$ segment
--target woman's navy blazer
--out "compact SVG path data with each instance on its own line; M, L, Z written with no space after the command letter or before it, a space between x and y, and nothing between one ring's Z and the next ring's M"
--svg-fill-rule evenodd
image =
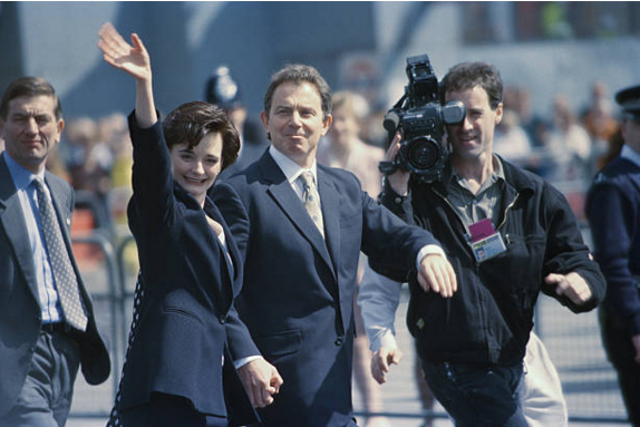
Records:
M144 285L144 296L140 309L135 339L129 351L124 371L121 410L148 402L152 392L160 392L189 398L198 412L209 415L228 416L240 424L255 422L256 416L227 351L226 323L238 318L233 305L234 298L240 291L242 280L242 266L240 256L229 229L214 203L207 197L203 210L197 201L174 182L169 152L165 142L160 121L148 129L138 128L133 112L129 117L129 126L134 149L133 195L128 207L129 226L136 240ZM232 266L216 235L208 224L205 213L223 226Z

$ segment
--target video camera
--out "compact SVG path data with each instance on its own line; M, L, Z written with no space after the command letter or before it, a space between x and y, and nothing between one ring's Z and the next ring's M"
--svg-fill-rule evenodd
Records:
M452 101L443 106L439 103L438 92L438 83L427 54L407 58L406 72L410 83L405 88L405 93L395 105L389 110L385 116L383 124L389 135L390 144L395 134L400 128L403 132L403 139L399 150L393 162L385 161L379 163L379 170L385 175L389 175L400 169L408 171L415 175L419 182L429 183L441 180L444 164L449 154L448 149L440 143L444 133L444 126L459 124L464 120L466 113L465 105L459 101Z

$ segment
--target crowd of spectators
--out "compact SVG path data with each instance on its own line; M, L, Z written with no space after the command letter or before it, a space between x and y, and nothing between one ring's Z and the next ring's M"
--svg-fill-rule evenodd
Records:
M505 92L505 110L504 119L497 129L495 152L554 183L579 182L583 186L587 186L597 171L619 153L621 145L616 134L619 127L619 119L614 111L612 99L605 84L600 81L595 81L591 89L591 96L587 104L579 112L572 108L566 96L558 93L550 103L548 114L543 116L533 113L530 104L530 94L526 89L519 87L509 87Z
M527 89L520 87L508 87L505 91L505 111L504 118L496 130L495 152L513 162L544 177L553 183L578 182L588 185L596 172L620 151L619 122L609 91L603 82L598 81L593 83L591 99L579 112L571 107L565 95L559 93L550 103L548 115L533 114L530 104L530 95ZM131 162L131 148L125 115L118 112L99 118L77 117L68 119L60 149L48 161L47 168L66 178L76 190L85 190L93 193L106 204L108 195L115 189L128 188L130 184ZM363 118L361 137L368 144L384 148L386 144L386 133L382 127L383 109L369 108L369 116Z

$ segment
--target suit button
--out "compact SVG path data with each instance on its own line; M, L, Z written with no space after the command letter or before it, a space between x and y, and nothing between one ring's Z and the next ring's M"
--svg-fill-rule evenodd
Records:
M344 340L342 336L339 336L335 341L335 345L337 346L341 346L342 345Z
M220 316L219 319L220 324L225 324L226 320L227 319L223 316Z

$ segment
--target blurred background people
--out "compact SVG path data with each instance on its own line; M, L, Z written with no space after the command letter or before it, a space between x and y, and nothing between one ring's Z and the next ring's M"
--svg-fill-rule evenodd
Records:
M581 115L580 120L582 125L590 136L592 144L592 149L587 178L589 179L601 168L599 164L601 158L607 154L612 147L610 145L619 127L619 122L614 116L612 103L605 83L601 81L595 81L592 87L590 100Z
M378 169L378 164L384 157L384 149L364 143L360 138L361 120L369 114L369 107L365 98L353 92L343 91L334 93L332 100L332 108L333 122L326 137L322 139L318 148L317 161L327 166L345 169L352 172L359 178L363 188L369 195L375 198L381 191L381 175ZM382 412L384 408L380 387L370 375L369 364L371 356L362 318L362 314L358 305L354 303L354 315L357 333L354 342L354 356L353 365L355 385L359 390L362 397L365 410L370 413ZM368 419L364 427L391 427L390 423L386 417L373 416ZM366 262L366 256L361 253L358 269L357 278L358 286L362 279ZM353 301L357 300L357 290Z
M563 181L579 179L591 176L589 164L591 157L591 140L589 135L576 118L566 98L562 95L557 95L553 102L553 125L546 144L554 169L547 178L552 180Z
M237 161L219 175L219 179L224 179L241 170L259 158L269 145L259 123L248 118L248 110L242 101L240 88L233 78L227 65L216 68L207 82L205 90L205 98L207 102L219 106L227 112L231 121L238 131L240 136L241 146Z
M527 133L520 125L520 120L518 114L513 110L505 109L502 120L496 128L494 143L494 151L506 159L511 161L520 166L525 166L532 150L531 142Z
M67 152L67 167L70 173L73 187L77 190L86 190L94 192L103 199L110 188L109 176L113 162L113 156L110 148L106 142L100 139L98 124L94 119L87 117L82 117L69 120L65 141Z

